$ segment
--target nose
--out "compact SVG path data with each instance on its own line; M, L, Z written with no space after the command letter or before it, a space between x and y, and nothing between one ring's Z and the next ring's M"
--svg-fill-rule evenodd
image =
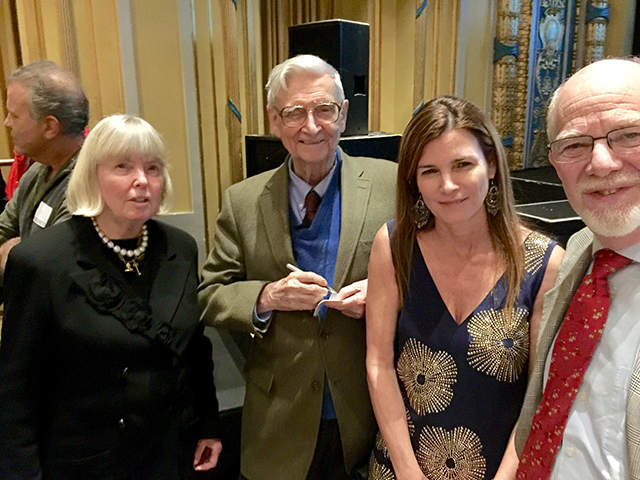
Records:
M457 185L454 181L451 174L449 173L442 173L441 180L441 190L445 193L451 193L457 189Z
M147 176L145 171L144 168L140 167L135 169L135 174L134 185L137 186L145 186L148 182Z
M9 114L7 114L3 121L3 125L8 128L10 128L9 119Z
M309 110L308 112L307 110L307 115L306 120L302 127L305 131L314 133L318 131L320 128L320 126L317 122L314 115L313 110Z
M610 172L622 169L623 163L608 145L606 139L597 139L594 143L591 159L586 169L588 174L603 177L609 174Z

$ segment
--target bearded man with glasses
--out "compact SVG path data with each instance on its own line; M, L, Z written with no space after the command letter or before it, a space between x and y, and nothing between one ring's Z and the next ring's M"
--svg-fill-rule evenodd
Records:
M538 342L538 358L530 380L515 437L520 463L516 479L640 478L640 362L638 355L640 344L640 170L640 64L635 60L606 59L584 67L555 92L548 109L549 158L563 184L568 200L587 226L569 240L555 286L546 294Z
M346 125L348 106L338 71L313 55L299 55L273 68L267 84L267 110L272 130L281 139L289 154L282 166L236 184L225 192L211 252L203 269L203 281L198 291L204 323L224 328L252 333L254 345L245 365L246 388L241 437L241 474L249 480L305 480L366 478L366 466L375 436L375 422L369 398L365 370L365 308L368 258L375 233L393 214L396 172L395 162L347 156L337 145Z

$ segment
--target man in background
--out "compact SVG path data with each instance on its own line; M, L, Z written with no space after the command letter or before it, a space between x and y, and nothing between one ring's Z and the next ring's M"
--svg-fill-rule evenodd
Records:
M89 119L89 107L88 100L79 81L71 74L50 61L39 61L18 68L7 80L7 115L3 123L10 131L16 154L27 157L35 163L21 178L18 188L0 216L0 273L4 271L9 251L23 238L70 217L64 202L67 184L78 153L84 141L84 131Z

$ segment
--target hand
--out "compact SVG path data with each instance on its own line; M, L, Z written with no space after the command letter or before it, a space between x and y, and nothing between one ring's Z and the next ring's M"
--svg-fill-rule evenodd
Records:
M327 293L327 281L321 276L312 272L291 272L288 276L277 281L267 284L261 293L256 306L257 313L276 310L281 311L312 311Z
M197 444L193 462L194 469L198 471L205 471L214 468L217 464L222 448L222 442L218 439L200 439Z
M10 250L21 241L20 237L15 237L8 240L1 245L0 246L0 268L2 273L4 272Z
M364 317L365 311L367 287L367 279L355 282L350 285L343 287L333 299L324 301L324 305L330 308L338 310L345 315L354 318L359 319Z

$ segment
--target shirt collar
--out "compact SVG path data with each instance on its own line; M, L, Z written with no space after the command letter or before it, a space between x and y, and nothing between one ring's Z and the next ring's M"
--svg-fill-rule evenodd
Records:
M291 157L289 158L288 165L290 181L290 192L293 200L296 205L304 205L304 199L311 189L315 190L322 198L328 189L332 179L335 174L338 165L340 161L340 155L338 150L336 148L335 158L333 166L329 173L314 187L311 186L295 174L293 170Z
M638 243L624 249L618 250L614 250L619 254L623 256L631 259L635 262L640 262L640 243ZM605 248L602 244L597 238L594 238L592 249L592 255L599 250Z

